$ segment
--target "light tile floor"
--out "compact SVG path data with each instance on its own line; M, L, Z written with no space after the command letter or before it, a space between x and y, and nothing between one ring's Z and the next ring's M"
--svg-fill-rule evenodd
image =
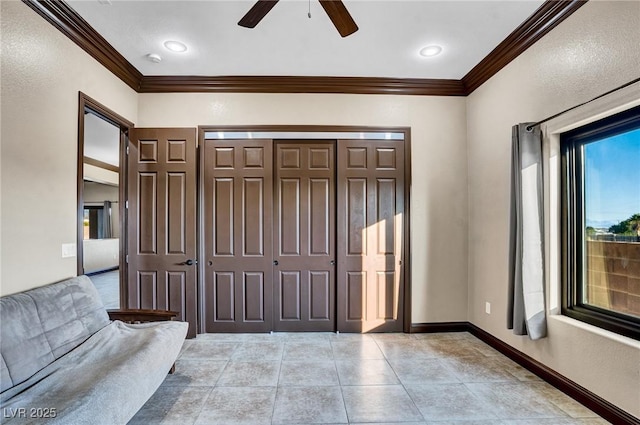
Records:
M111 271L89 276L90 279L96 288L106 309L116 309L120 308L119 287L119 269Z
M591 411L543 381L468 333L399 334L276 333L272 334L205 334L185 342L173 375L168 375L161 387L131 421L129 425L172 424L186 425L341 424L346 423L472 425L592 425L609 423Z

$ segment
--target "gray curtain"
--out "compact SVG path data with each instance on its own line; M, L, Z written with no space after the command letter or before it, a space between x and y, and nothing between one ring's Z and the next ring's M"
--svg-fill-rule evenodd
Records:
M542 138L539 126L527 131L526 127L533 123L526 123L513 126L512 135L511 202L510 239L508 327L517 335L528 335L533 340L546 337L545 297L544 290L544 240L543 177Z
M104 201L103 212L102 219L103 217L103 224L102 228L103 232L102 238L108 239L113 237L112 231L111 214L111 201Z

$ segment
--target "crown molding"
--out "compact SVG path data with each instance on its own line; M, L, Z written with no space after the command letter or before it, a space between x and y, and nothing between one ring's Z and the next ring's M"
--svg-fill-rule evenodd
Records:
M197 92L244 93L329 93L449 96L467 96L584 4L588 0L548 0L468 73L461 80L445 79L420 79L396 78L280 76L144 76L63 0L21 0L59 30L134 90L141 93Z
M73 9L66 2L59 0L23 0L23 2L70 39L134 90L138 91L143 75L117 51L90 25Z
M334 93L367 94L423 95L444 96L465 96L464 84L459 80L351 77L319 77L297 76L225 76L213 77L191 76L144 76L139 92L144 93L185 92L234 92L257 93Z
M462 79L466 94L470 94L546 34L587 2L589 0L547 0L526 20L470 71Z

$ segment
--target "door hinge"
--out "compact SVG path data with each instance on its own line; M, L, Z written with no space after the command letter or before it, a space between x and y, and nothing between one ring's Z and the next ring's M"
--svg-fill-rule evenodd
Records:
M127 201L129 200L125 201L125 209L128 209L129 207L129 201Z
M125 258L125 261L128 265L129 261L129 255L127 254Z
M127 146L126 149L126 154L129 155L129 146Z

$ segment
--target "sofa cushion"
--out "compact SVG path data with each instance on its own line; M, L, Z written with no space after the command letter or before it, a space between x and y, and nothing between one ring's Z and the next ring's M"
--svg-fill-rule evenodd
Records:
M0 394L0 405L5 412L16 412L26 408L27 413L32 408L44 407L55 408L55 418L50 418L45 422L50 425L63 425L126 424L160 386L179 353L188 329L188 322L158 322L139 324L127 324L115 321L93 335L78 347L46 367L24 382ZM3 425L41 423L36 419L31 420L14 417L3 419Z
M37 372L76 347L97 331L109 324L109 318L96 290L87 276L80 276L60 282L0 298L0 362L1 392L26 380Z

